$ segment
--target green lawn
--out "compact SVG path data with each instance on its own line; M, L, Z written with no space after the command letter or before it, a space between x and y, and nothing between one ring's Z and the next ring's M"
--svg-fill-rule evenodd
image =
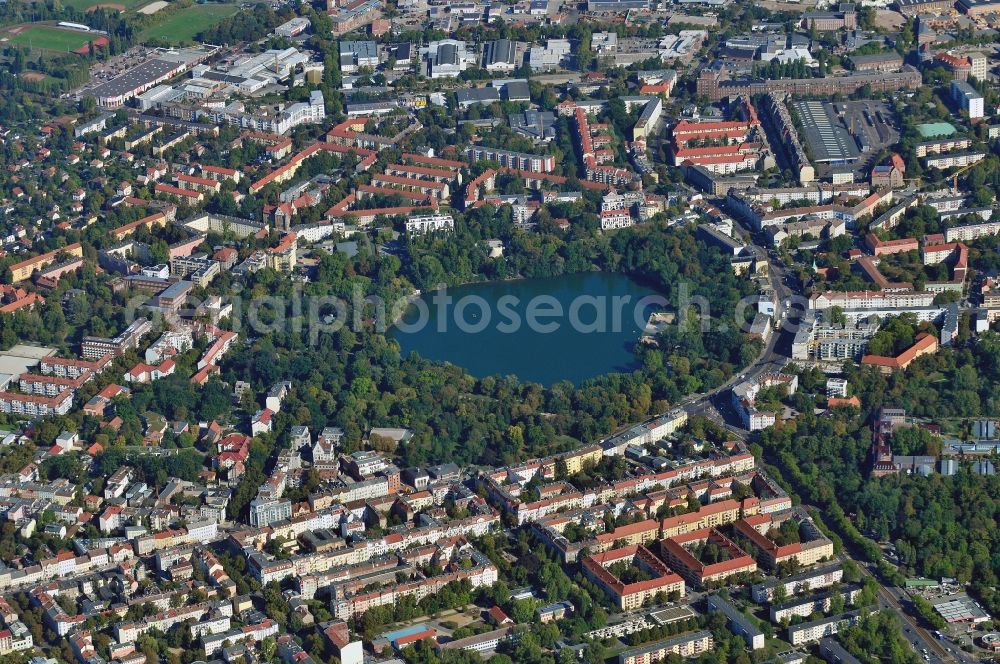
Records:
M191 42L195 34L235 14L238 10L238 5L203 4L191 6L168 16L143 31L140 36L144 40L160 39L175 43Z
M61 29L53 27L40 25L34 25L19 33L9 37L10 43L20 46L26 46L37 49L65 52L71 52L85 45L90 41L98 39L101 35L93 33Z
M127 10L135 9L149 2L151 0L62 0L62 5L66 7L71 7L81 11L85 11L92 7L99 5L122 5Z

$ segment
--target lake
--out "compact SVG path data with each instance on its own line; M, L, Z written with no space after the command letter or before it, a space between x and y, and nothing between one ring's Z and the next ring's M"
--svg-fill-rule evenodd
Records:
M663 301L655 291L622 274L593 272L558 277L472 284L422 294L388 334L400 344L403 355L414 351L426 359L450 362L478 377L513 374L523 381L550 385L567 379L575 384L606 373L634 370L637 366L633 350L650 312L662 308Z

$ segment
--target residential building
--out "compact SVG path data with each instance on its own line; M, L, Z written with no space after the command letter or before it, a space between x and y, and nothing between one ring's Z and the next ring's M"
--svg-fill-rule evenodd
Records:
M642 545L631 545L582 558L583 574L604 590L621 610L627 611L636 609L659 593L684 595L684 580L665 565L650 551ZM620 563L638 567L646 572L651 578L647 580L631 583L624 583L608 569Z
M550 155L538 155L521 153L500 149L481 146L471 146L466 150L465 157L472 163L483 161L497 161L501 167L536 173L551 173L555 168L555 158Z
M982 152L972 151L967 152L957 152L925 157L924 162L928 168L936 168L942 170L955 167L965 167L977 163L985 158L986 154Z
M268 496L258 496L250 502L250 516L249 514L250 525L256 527L265 527L273 523L291 518L292 513L290 501L286 500L278 499Z
M666 639L636 648L629 649L619 654L618 659L618 664L650 664L666 660L672 653L685 658L695 657L703 653L710 652L715 644L711 632L705 630Z
M776 413L758 411L754 405L757 394L765 387L784 386L790 396L796 391L798 383L796 376L783 374L773 373L769 374L763 374L753 379L738 384L731 389L732 401L746 428L752 431L761 430L774 424L776 420Z
M765 635L750 618L728 601L717 594L707 596L706 602L709 612L717 611L722 613L726 616L728 628L737 635L742 636L751 650L757 650L765 647Z
M967 113L970 119L978 119L984 117L984 98L982 94L966 81L957 80L953 80L951 84L951 94L954 101L961 109Z
M819 640L825 637L839 633L840 631L856 624L860 617L860 611L851 611L838 615L821 618L817 620L789 626L788 631L788 640L793 646L797 646Z
M843 577L843 569L841 563L830 563L832 564L821 565L788 577L778 578L756 584L751 587L751 594L753 601L759 604L769 603L773 601L776 590L781 587L785 596L789 597L815 590L829 587L841 581Z
M676 570L691 585L702 588L722 583L734 576L754 574L758 568L753 558L743 551L716 528L712 527L673 536L660 541L659 546L660 554L672 569ZM717 562L703 562L696 552L708 543L726 552L725 560Z
M429 232L442 231L449 231L454 229L454 220L451 215L439 214L432 215L420 215L408 217L405 223L406 232L411 235L421 235Z
M830 610L835 596L842 597L846 605L852 605L863 588L858 584L849 584L842 587L811 595L801 596L794 596L782 602L772 604L770 608L770 619L772 623L779 623L797 616L805 619L814 613L825 613Z

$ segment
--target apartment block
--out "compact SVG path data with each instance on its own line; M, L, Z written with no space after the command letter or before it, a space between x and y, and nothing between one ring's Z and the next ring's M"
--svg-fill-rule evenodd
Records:
M772 604L770 611L770 619L772 623L779 623L787 619L789 620L796 616L805 618L816 612L826 613L831 609L833 597L842 596L846 605L852 605L861 592L862 588L859 584L851 584L839 589L833 589L813 595L801 596L795 596L781 603Z
M779 579L775 579L752 585L751 594L754 601L759 604L765 604L773 601L777 588L782 587L785 596L791 596L831 586L836 583L840 582L843 577L843 569L839 563L819 566L792 576Z
M765 647L765 634L753 623L750 618L728 601L720 596L713 594L706 597L706 605L710 612L718 611L726 616L728 628L738 635L742 636L751 650L757 650Z
M751 516L736 522L734 526L736 531L750 540L757 549L761 564L771 569L790 561L796 561L799 566L806 567L833 557L833 544L819 529L808 515L800 507L783 513ZM768 536L772 529L777 529L789 522L794 524L799 536L799 542L779 545Z
M861 616L860 611L851 611L839 615L822 618L812 621L789 626L788 631L788 641L794 646L810 643L835 634L856 624Z
M671 570L650 551L642 545L632 545L586 557L582 560L583 574L604 590L623 611L636 610L659 593L668 594L674 591L683 597L685 588L683 579ZM637 567L653 578L642 581L625 583L611 571L618 564Z
M618 664L650 664L666 660L670 655L675 654L685 658L694 657L712 650L715 642L710 631L701 631L666 639L644 646L627 650L618 655Z
M465 153L467 159L472 163L483 161L497 161L501 167L509 168L536 173L551 173L555 168L555 161L552 155L536 155L480 146L470 146Z

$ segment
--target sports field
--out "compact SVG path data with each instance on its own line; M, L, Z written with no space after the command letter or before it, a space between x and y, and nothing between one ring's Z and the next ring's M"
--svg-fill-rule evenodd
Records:
M143 30L140 36L143 40L159 39L174 43L190 42L196 34L229 17L233 16L239 9L238 5L205 4L191 6L167 16L161 21Z
M72 52L85 47L89 41L95 41L101 38L99 34L63 29L46 25L33 25L24 27L15 28L3 34L12 44L39 49L62 52Z

